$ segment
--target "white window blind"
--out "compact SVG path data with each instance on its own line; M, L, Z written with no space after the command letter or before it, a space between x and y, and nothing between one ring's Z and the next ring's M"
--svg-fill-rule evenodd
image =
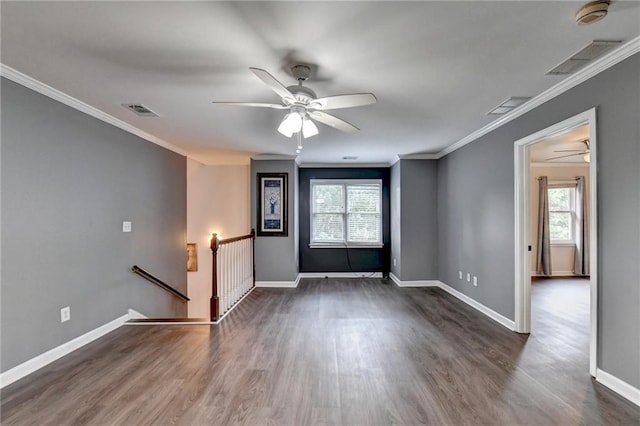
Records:
M381 212L382 186L380 180L311 180L311 245L346 245L382 246L382 227Z

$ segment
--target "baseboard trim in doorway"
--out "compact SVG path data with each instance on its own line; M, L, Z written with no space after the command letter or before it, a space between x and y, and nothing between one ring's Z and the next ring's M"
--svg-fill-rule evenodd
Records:
M393 282L399 287L440 287L440 281L436 280L422 280L402 281L396 276L392 273L390 273L390 277Z
M610 389L639 407L640 405L640 389L634 387L615 376L600 369L596 369L596 381L606 387Z
M57 360L70 353L113 331L123 325L126 321L130 319L130 314L128 313L103 325L35 357L0 374L0 389L13 383Z
M298 280L304 278L382 278L383 276L381 272L302 272L298 274Z
M510 330L515 331L515 322L511 320L462 293L444 283L439 280L439 287L450 294L472 307L499 323Z

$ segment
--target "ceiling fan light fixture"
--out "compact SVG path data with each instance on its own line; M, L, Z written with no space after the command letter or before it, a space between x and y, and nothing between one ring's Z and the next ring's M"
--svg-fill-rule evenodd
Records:
M289 112L284 118L278 128L278 132L279 132L285 136L290 138L293 134L298 132L302 129L303 125L303 120L301 115L297 112Z
M304 138L308 138L316 135L320 132L319 131L317 127L313 121L308 118L304 118L302 126L302 130Z

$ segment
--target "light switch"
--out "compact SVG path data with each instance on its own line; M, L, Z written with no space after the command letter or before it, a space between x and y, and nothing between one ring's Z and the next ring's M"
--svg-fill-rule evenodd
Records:
M122 232L124 233L128 233L132 232L132 222L130 221L123 221L122 228Z

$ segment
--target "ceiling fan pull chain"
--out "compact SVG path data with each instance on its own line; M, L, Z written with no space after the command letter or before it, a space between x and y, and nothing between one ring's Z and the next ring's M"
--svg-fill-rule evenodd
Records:
M297 146L296 153L300 153L303 147L302 144L302 130L301 130L297 132Z

